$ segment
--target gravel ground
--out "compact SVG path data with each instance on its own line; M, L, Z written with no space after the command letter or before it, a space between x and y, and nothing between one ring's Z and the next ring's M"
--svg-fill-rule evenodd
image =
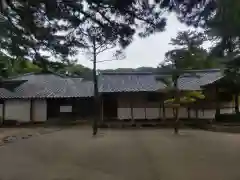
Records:
M57 131L61 129L59 128L53 128L35 127L24 128L22 127L14 127L12 128L0 128L0 146L7 144L5 143L10 143L21 140L31 138L29 137L39 136L39 135L51 133Z
M0 180L7 180L89 180L180 180L240 180L240 135L236 134L218 133L204 131L190 130L182 130L181 135L177 136L173 135L171 130L156 130L152 129L146 130L102 130L100 135L95 138L91 136L91 129L85 128L75 128L62 130L57 132L31 138L13 143L0 147Z

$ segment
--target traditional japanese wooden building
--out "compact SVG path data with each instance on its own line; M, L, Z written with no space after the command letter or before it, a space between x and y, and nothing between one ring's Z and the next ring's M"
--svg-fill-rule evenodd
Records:
M49 72L50 73L31 73L7 79L0 88L0 114L2 121L15 120L19 122L41 122L50 121L64 117L66 121L73 119L91 119L93 115L94 100L93 95L93 82L84 80L80 78L73 78ZM98 86L101 102L100 112L101 110L101 122L107 122L111 121L126 122L155 121L173 119L173 108L164 106L164 101L169 98L168 91L168 87L159 79L171 76L166 72L157 72L159 73L143 72L119 73L119 72L99 73L98 80ZM216 112L216 92L207 86L222 77L221 71L217 69L211 69L209 70L187 71L178 79L178 87L180 91L202 91L206 94L206 99L197 102L188 106L181 106L180 111L180 119L214 119ZM221 94L218 99L220 99L219 107L221 113L234 113L234 104L231 98Z

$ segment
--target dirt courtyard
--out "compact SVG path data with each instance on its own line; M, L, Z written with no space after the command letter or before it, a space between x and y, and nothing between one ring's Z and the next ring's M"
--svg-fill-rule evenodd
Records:
M240 179L240 135L236 134L218 133L204 131L190 130L182 130L181 135L177 136L173 135L171 130L156 130L152 129L126 130L101 130L99 137L95 138L91 137L91 128L72 128L17 141L0 147L0 179L3 180L204 180L236 180Z

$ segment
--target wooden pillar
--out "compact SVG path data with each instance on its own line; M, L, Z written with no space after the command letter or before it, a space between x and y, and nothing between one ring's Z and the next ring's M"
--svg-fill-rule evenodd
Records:
M133 101L131 97L130 107L131 109L131 123L134 124L135 122L133 115Z
M234 95L235 107L235 112L236 114L239 113L239 93L235 93Z
M50 120L49 119L49 111L48 113L49 109L49 100L46 99L46 121ZM59 106L59 108L60 108L60 107Z
M196 108L195 111L196 115L196 119L200 118L199 117L198 108Z
M104 123L104 100L102 96L101 101L101 123Z
M188 119L190 119L191 118L190 111L191 110L188 106L187 111L188 115Z
M3 101L2 114L2 120L1 124L4 124L5 118L5 100Z
M215 101L216 105L216 110L215 117L219 115L220 115L220 109L219 105L220 107L219 102L220 104L218 96L219 91L217 86L215 90L216 95L216 99L215 97L216 103Z
M166 120L166 116L165 105L163 101L162 105L163 113L163 120L165 121Z
M145 120L147 120L147 114L146 109L146 105L145 103L144 108Z
M159 106L159 120L161 120L161 113L162 103L160 103Z

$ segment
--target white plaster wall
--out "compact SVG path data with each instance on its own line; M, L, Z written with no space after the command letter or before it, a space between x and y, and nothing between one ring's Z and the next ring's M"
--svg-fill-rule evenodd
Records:
M196 111L192 109L190 109L190 118L196 118Z
M160 117L160 113L159 108L146 108L146 118L149 119L159 119Z
M163 108L159 108L161 109L158 109L159 113L159 118L163 118Z
M188 118L188 112L186 108L179 108L179 118Z
M36 122L43 122L47 120L47 104L46 100L34 100L32 105L33 111L33 120Z
M133 118L136 119L145 119L145 109L143 108L133 108Z
M198 115L199 113L199 118L202 119L214 119L215 117L216 110L214 109L205 109L204 111L200 110L199 109Z
M20 122L30 122L30 100L6 100L5 103L5 120L16 120Z
M235 113L235 109L233 108L223 108L221 109L220 110L220 114L231 114Z
M118 108L118 119L122 120L127 119L131 119L131 108Z
M159 103L147 102L143 99L145 98L137 97L128 97L121 96L118 100L118 119L122 120L125 119L131 119L131 106L133 109L133 118L136 119L146 119L144 118L151 119L159 119L160 115L163 114L159 111L163 111L159 108L160 106L160 104ZM146 115L145 113L146 111Z
M173 112L173 108L165 108L165 117L168 118L173 118L174 116Z
M131 119L131 114L130 101L129 101L124 97L119 97L118 100L118 107L117 111L118 115L118 119L123 120L127 119Z
M160 108L160 103L156 102L147 102L149 103L145 103L146 109L146 118L151 120L152 119L159 119L162 113L161 112L162 110Z
M132 99L132 106L131 103L131 97L121 97L120 99L119 97L118 108L118 118L121 119L131 119L131 105L133 108L133 118L138 119L145 119L145 117L148 119L155 119L162 118L163 116L163 111L162 107L160 110L160 105L159 103L155 103L145 102L143 98L138 98ZM201 119L211 119L215 118L215 109L205 109L204 112L200 108L198 111L198 117ZM225 103L221 105L221 113L234 113L234 108L223 108L227 106L229 107L232 103ZM182 118L188 118L188 115L187 108L180 108L179 111L179 117ZM167 107L166 109L165 107L165 117L168 118L172 118L174 117L172 108ZM196 112L194 109L190 109L190 118L196 118ZM145 107L146 109L146 116L145 113Z

